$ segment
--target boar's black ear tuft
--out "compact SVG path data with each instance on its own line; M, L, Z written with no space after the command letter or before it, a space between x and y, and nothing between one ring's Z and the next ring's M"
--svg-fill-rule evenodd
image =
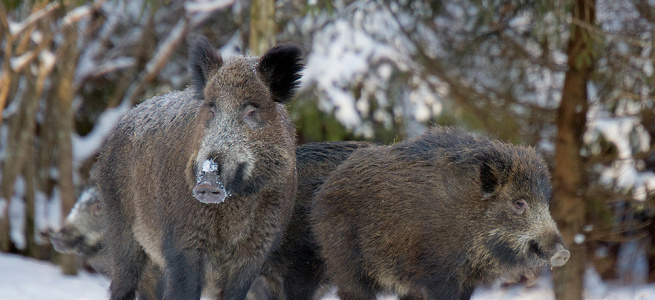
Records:
M190 50L189 66L195 91L197 95L203 96L203 92L208 79L210 78L212 74L220 68L223 62L221 57L215 50L205 36L199 36L193 43Z
M274 101L282 103L286 103L293 97L298 86L301 75L300 73L304 67L302 60L302 51L299 46L291 43L283 43L272 48L263 55L260 59L258 69L264 80L268 83Z
M480 167L480 180L483 197L483 199L487 199L497 194L500 188L506 184L509 176L509 167L502 157L491 154L483 156Z

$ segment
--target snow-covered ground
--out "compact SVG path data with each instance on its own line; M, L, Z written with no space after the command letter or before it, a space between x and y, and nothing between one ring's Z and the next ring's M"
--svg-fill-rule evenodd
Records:
M63 276L58 266L49 263L10 254L0 254L0 300L38 300L42 299L59 300L99 300L106 299L109 284L108 280L99 275L81 271L78 276ZM479 289L473 296L473 300L547 300L554 299L549 278L545 276L529 286L519 285L508 288L497 287ZM616 287L603 284L591 270L587 275L586 299L595 300L655 300L655 284L624 287ZM337 300L333 295L328 295L323 300ZM394 297L381 297L386 300L394 299Z

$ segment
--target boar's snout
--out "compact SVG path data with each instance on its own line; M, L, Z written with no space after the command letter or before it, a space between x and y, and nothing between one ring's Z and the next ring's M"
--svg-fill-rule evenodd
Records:
M556 252L550 257L550 263L552 267L559 267L564 265L569 260L570 256L570 252L561 244L557 244L556 248Z
M57 231L50 231L49 233L51 242L54 248L57 252L64 253L72 253L75 246L76 238L74 238L80 235L76 234L70 228L64 227Z
M218 166L213 160L206 160L203 165L202 169L197 176L197 183L193 190L194 197L199 201L203 203L222 203L229 195L221 181L219 179Z
M227 194L225 190L220 183L218 185L205 181L196 185L193 191L194 197L199 201L203 203L219 203L224 202L225 198L226 198Z

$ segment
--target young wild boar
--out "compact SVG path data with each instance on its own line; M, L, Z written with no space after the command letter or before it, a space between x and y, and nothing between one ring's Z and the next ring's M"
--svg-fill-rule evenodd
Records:
M340 299L374 299L377 292L394 292L402 299L469 299L477 285L491 282L502 277L512 277L534 270L542 265L560 266L566 263L570 255L549 212L551 188L548 168L541 156L532 148L512 145L469 134L460 129L437 127L414 139L389 147L372 147L356 151L331 174L316 194L311 214L313 231L321 248L320 252L326 263L327 275L338 288L337 293Z
M293 208L296 189L295 150L295 129L284 106L293 96L302 69L301 50L297 46L285 44L274 47L261 57L239 57L223 60L203 37L194 43L190 51L190 66L193 82L192 88L152 98L133 109L118 123L101 150L95 177L106 207L108 249L112 260L110 299L132 299L148 258L161 267L165 277L165 299L198 299L203 289L212 297L223 299L243 299L270 252L278 245Z
M310 227L309 216L314 193L333 170L350 156L355 150L368 147L372 144L364 142L318 142L299 145L296 150L298 182L295 207L290 221L284 233L280 247L271 254L262 272L262 285L266 285L268 289L268 296L259 299L271 299L304 300L313 299L324 278L324 267Z
M61 253L77 254L87 259L88 263L98 272L104 274L108 273L109 265L108 261L100 254L104 247L104 223L101 219L102 209L102 203L99 198L97 189L93 186L85 189L80 195L76 203L58 230L50 233L50 240L55 250Z
M50 239L56 251L63 253L74 253L85 259L95 271L103 275L109 275L110 263L106 247L104 214L103 203L96 188L92 185L83 191L60 229L50 234ZM137 300L151 300L162 299L163 295L161 280L162 276L160 269L151 263L147 266L137 290Z

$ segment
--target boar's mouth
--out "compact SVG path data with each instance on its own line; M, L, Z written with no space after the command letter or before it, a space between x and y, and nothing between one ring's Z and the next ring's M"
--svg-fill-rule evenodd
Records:
M219 178L219 168L217 163L213 160L208 159L203 162L202 168L198 173L196 177L197 183L193 190L194 197L199 201L203 203L212 203L216 204L224 202L226 198L230 196L230 194L225 188L225 187Z
M549 263L553 267L558 267L563 266L567 262L570 257L570 252L561 244L556 244L552 255L548 255L539 245L536 241L532 240L529 243L529 247L530 251L537 255L541 259Z
M542 251L541 247L539 245L535 240L531 240L529 243L529 248L530 252L534 253L535 255L541 259L546 260L550 259L549 258L546 254L546 253Z
M84 237L79 234L71 234L69 230L63 229L57 232L50 232L50 240L53 247L57 252L67 254L72 254L76 253L76 249L80 248L84 243Z

